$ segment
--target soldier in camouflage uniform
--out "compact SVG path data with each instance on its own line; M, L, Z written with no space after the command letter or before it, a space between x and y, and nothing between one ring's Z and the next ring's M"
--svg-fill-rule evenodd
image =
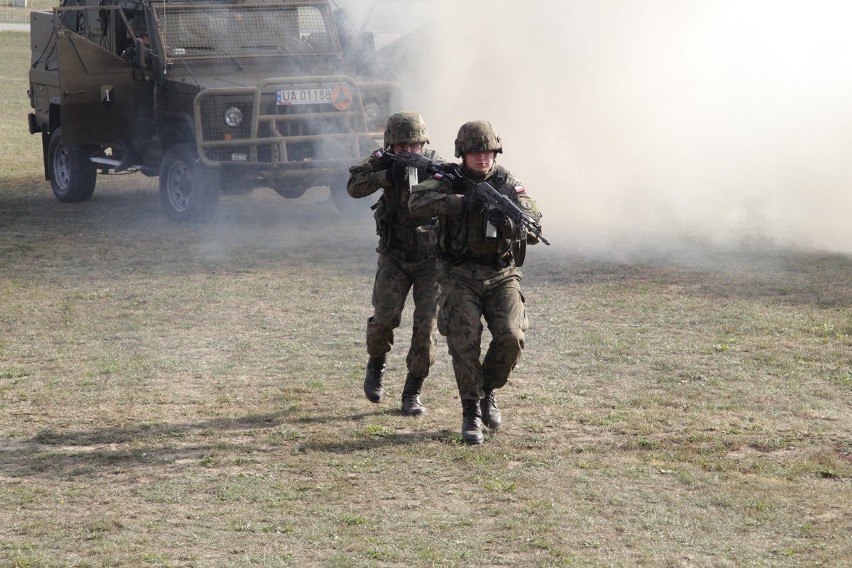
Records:
M379 237L378 264L372 295L373 314L367 321L366 341L369 358L364 382L364 393L371 402L379 402L384 394L384 378L387 354L393 345L394 331L399 325L407 296L412 290L414 305L412 338L406 361L408 371L402 394L401 410L405 415L420 416L426 411L420 399L422 385L435 359L437 342L436 322L438 289L435 257L437 238L435 218L412 217L408 209L410 187L429 174L406 166L393 156L402 151L421 154L430 159L439 159L435 152L424 148L429 141L424 121L417 112L404 111L394 114L388 119L384 136L384 148L376 151L360 164L351 168L347 189L351 197L362 198L381 190L382 195L374 207L377 233Z
M522 264L526 245L539 241L498 211L485 207L463 180L437 173L433 177L414 187L409 202L410 213L427 218L437 216L440 222L438 264L440 290L438 328L446 336L462 405L462 435L466 443L477 444L483 442L482 422L496 432L503 420L495 399L494 391L504 386L522 354L527 326L523 295L520 290L521 273L518 267ZM455 141L455 156L464 160L456 172L476 182L485 180L537 219L541 217L536 203L525 190L521 182L496 163L496 155L502 152L502 143L491 124L485 121L473 121L462 125ZM480 361L483 316L492 337L484 358Z

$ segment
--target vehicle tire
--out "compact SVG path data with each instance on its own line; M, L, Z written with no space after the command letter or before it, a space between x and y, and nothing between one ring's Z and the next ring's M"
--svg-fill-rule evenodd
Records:
M211 220L218 206L221 189L219 173L207 168L199 162L194 144L186 143L173 146L166 154L161 165L159 181L161 201L168 216L175 221L193 221L206 223Z
M308 188L307 186L294 186L280 183L273 186L273 190L281 196L288 199L295 199L303 196L306 192Z
M364 210L368 210L373 200L364 198L358 199L351 197L347 191L345 182L342 183L339 182L330 184L330 198L337 210L342 214L350 214Z
M89 158L95 148L91 146L83 145L67 145L62 142L62 127L53 130L48 146L48 175L54 195L61 202L81 202L89 200L92 196L96 185L96 166Z

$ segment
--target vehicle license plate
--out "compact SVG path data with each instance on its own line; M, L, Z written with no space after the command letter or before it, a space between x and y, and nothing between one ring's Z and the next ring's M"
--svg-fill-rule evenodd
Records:
M282 89L277 91L276 100L277 104L281 106L288 105L313 104L328 104L332 102L332 89L328 88L316 88L312 89Z

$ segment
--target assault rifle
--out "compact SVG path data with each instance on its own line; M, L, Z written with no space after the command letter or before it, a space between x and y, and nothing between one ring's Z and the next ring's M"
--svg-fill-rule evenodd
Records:
M415 154L406 151L402 151L395 155L389 153L384 155L403 161L407 166L423 169L430 173L440 173L453 180L459 180L472 191L483 204L493 207L505 215L514 222L515 226L523 227L545 245L552 244L542 236L542 229L538 221L508 197L501 193L486 181L477 182L462 174L457 164L453 163L433 161L420 154Z

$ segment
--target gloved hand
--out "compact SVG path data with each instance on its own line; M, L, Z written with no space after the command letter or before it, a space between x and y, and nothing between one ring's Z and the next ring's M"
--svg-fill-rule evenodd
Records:
M394 157L392 153L381 150L376 150L373 155L377 159L380 169L387 169L391 167L394 162Z
M502 232L506 236L512 235L514 227L510 218L496 208L490 208L487 213L487 219L497 230Z
M462 204L463 209L472 213L481 213L485 206L476 193L472 191L469 191L463 195Z
M407 166L403 160L397 159L392 162L392 164L386 170L386 174L389 181L394 182L398 182L406 180L408 175Z

